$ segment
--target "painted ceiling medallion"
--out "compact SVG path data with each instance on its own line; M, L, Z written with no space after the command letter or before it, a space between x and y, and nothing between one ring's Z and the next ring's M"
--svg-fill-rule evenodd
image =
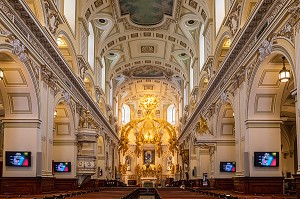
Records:
M141 66L137 68L134 70L133 70L132 74L134 77L147 78L147 77L150 78L160 77L160 78L164 77L164 74L162 70L156 67L154 67L149 65L147 66Z
M120 9L121 11L121 15L124 15L129 14L129 16L132 22L139 25L146 25L144 26L154 25L159 23L163 21L164 14L171 16L172 16L173 12L172 14L174 4L174 0L119 0Z

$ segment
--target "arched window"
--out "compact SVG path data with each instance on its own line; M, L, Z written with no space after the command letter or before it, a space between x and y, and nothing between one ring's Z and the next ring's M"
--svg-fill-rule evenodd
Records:
M118 103L118 98L115 102L115 115L117 118L119 114L119 110L118 112L119 109L118 106L119 108Z
M190 93L193 89L194 85L194 71L193 67L190 67L190 83L189 81L190 85Z
M130 108L127 104L123 104L122 109L122 124L128 124L126 123L130 122Z
M225 16L225 0L215 0L215 22L216 34L217 34L222 24L223 20Z
M205 58L204 47L205 49L204 40L204 34L203 36L204 29L204 25L202 25L201 28L199 38L199 60L200 72L203 67L205 62Z
M187 105L188 97L188 89L186 85L184 88L183 102L183 106L186 106Z
M175 124L176 112L175 105L173 104L169 106L167 110L167 121L172 124Z
M75 17L76 11L76 1L72 0L64 0L64 14L70 26L70 27L74 34L75 32L76 16Z
M105 64L104 57L101 62L102 63L101 76L101 87L104 93L106 92L105 88L106 82L106 75Z
M110 89L109 92L109 98L110 106L113 106L113 89ZM111 78L110 82L111 88L113 85L112 79Z
M88 60L89 64L93 71L94 69L94 62L95 58L94 53L95 52L94 47L95 46L94 41L94 31L91 23L89 23L89 29L88 44Z

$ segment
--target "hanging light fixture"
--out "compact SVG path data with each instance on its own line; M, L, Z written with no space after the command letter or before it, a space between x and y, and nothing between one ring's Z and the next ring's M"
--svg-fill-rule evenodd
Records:
M282 57L283 63L283 67L281 71L279 73L279 81L281 82L285 82L289 81L289 80L291 77L290 71L286 69L284 59L285 61L285 57Z
M54 118L56 118L57 114L57 113L56 109L54 113Z
M4 77L4 73L2 69L0 67L0 80L3 80Z

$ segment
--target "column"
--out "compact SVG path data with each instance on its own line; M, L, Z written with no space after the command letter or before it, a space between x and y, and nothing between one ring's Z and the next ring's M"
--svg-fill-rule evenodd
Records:
M296 96L296 104L295 102L296 110L296 119L297 145L297 174L292 176L295 178L296 185L296 189L298 198L300 198L300 109L298 101L299 103L300 101L300 95L298 94ZM298 22L295 26L295 55L299 55L300 53L300 22ZM300 74L300 56L296 56L295 59L295 64L296 74L293 74L297 77L295 78L297 81L296 83L297 87L297 93L299 93L300 93L300 81L298 76L296 75L299 74Z
M248 167L245 168L245 161L244 157L245 149L245 132L246 128L245 127L246 107L246 86L247 86L245 82L243 82L234 92L234 97L233 106L234 110L235 128L235 151L236 171L236 176L247 176L248 171L244 172L246 171Z
M41 147L42 159L40 164L42 164L42 176L52 176L52 170L53 150L53 131L54 125L53 127L54 119L54 113L55 109L54 104L54 99L55 95L54 90L50 87L48 86L46 82L42 81L41 83L41 87L40 91L41 95L41 121L42 119L41 128Z

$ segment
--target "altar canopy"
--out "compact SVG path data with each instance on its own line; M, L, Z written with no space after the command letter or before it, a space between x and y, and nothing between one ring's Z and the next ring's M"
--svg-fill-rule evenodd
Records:
M177 163L177 156L175 157L177 153L177 133L174 127L164 119L155 117L155 112L160 99L153 95L146 95L140 100L139 105L143 110L143 117L132 120L121 129L120 136L120 145L119 152L121 157L128 157L120 159L124 161L120 163L120 170L125 182L126 178L135 179L142 184L147 181L159 184L162 177L174 177L175 170L175 166ZM131 160L132 166L136 169L129 171L128 168L128 159L129 155L132 159Z

